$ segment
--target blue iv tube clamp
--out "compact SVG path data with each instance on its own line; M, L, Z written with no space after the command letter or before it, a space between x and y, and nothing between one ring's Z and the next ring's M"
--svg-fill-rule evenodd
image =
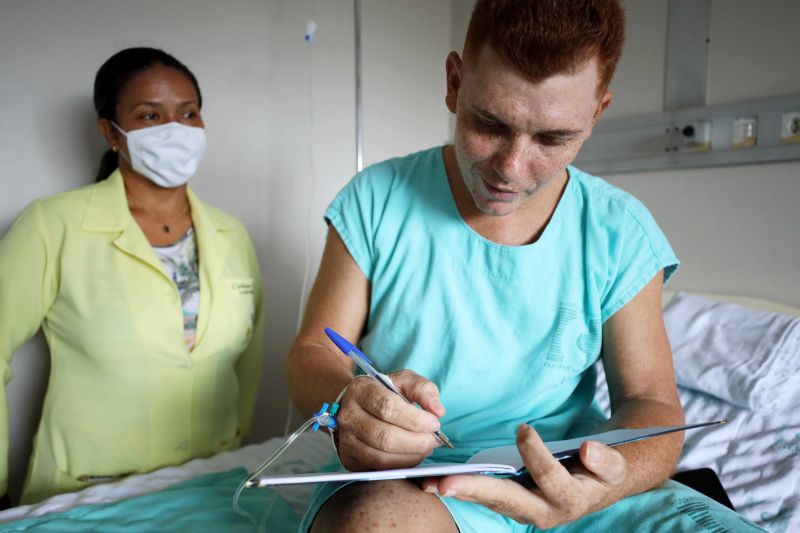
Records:
M315 421L312 427L312 431L316 431L321 427L326 427L331 431L336 428L337 422L335 417L340 407L340 404L335 402L330 405L326 401L322 406L319 412L315 413L313 417Z

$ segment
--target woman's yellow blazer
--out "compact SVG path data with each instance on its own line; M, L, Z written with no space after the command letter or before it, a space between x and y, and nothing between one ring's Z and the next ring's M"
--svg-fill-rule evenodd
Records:
M118 170L103 182L38 200L23 212L0 243L0 371L6 383L11 379L10 362L13 351L42 328L52 356L50 376L22 499L23 503L35 502L57 493L76 490L98 481L175 464L238 447L243 434L248 434L262 362L262 288L257 259L251 240L240 221L188 194L199 254L200 300L195 346L190 353L184 345L181 297L128 209L122 178ZM6 491L7 475L8 426L5 387L0 398L0 494Z

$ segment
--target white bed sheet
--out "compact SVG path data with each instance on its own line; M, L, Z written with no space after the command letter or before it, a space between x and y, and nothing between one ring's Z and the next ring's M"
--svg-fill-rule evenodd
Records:
M800 513L796 512L800 504L800 410L796 409L782 413L760 413L732 405L705 394L679 387L679 393L688 424L727 418L728 423L686 432L684 449L677 467L677 471L710 468L716 472L732 503L738 512L748 519L769 531L778 533L800 531ZM607 413L609 404L605 376L599 366L598 401Z
M205 474L230 470L237 467L244 467L248 472L253 471L278 448L285 438L272 438L261 444L246 446L238 450L222 453L206 459L196 459L179 466L166 467L150 473L131 476L117 482L98 485L76 492L57 495L36 504L16 507L0 512L0 523L64 511L85 504L107 503L157 491L171 485ZM309 430L288 449L277 464L270 468L270 472L284 475L316 471L331 460L334 452L330 438L326 433ZM297 485L274 488L286 500L295 512L302 516L314 489L314 485Z

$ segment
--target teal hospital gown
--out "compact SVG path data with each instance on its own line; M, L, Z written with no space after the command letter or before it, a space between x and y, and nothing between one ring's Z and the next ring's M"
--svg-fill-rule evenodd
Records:
M593 365L600 355L603 324L663 269L665 283L678 266L678 259L648 210L635 198L600 179L568 166L569 181L550 221L538 241L521 247L493 243L473 231L460 217L447 180L441 146L374 165L355 177L334 199L325 215L370 283L371 297L366 328L359 345L384 373L407 367L437 384L446 410L441 429L457 444L457 449L437 448L429 461L463 461L481 448L514 444L516 427L522 422L530 423L546 441L584 435L605 420L594 402L596 376ZM444 498L461 531L506 531L514 522L482 507ZM308 526L322 502L341 485L325 485L318 491L302 527Z

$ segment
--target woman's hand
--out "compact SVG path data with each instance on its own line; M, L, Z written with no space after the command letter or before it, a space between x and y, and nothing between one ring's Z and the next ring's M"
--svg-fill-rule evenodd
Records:
M393 382L411 402L419 403L422 409L406 401L369 377L359 376L349 384L341 401L336 433L340 461L350 471L412 467L417 465L440 444L432 433L440 428L439 417L444 416L445 410L439 398L438 388L430 381L408 369L389 374Z
M528 424L523 424L517 430L517 446L525 464L535 483L535 487L530 489L512 480L480 475L462 475L426 479L422 485L426 491L480 504L524 524L531 524L543 529L571 522L587 514L600 509L615 501L614 491L625 481L627 470L626 460L617 450L596 442L586 442L581 446L579 455L581 463L571 471L553 457L537 433Z

